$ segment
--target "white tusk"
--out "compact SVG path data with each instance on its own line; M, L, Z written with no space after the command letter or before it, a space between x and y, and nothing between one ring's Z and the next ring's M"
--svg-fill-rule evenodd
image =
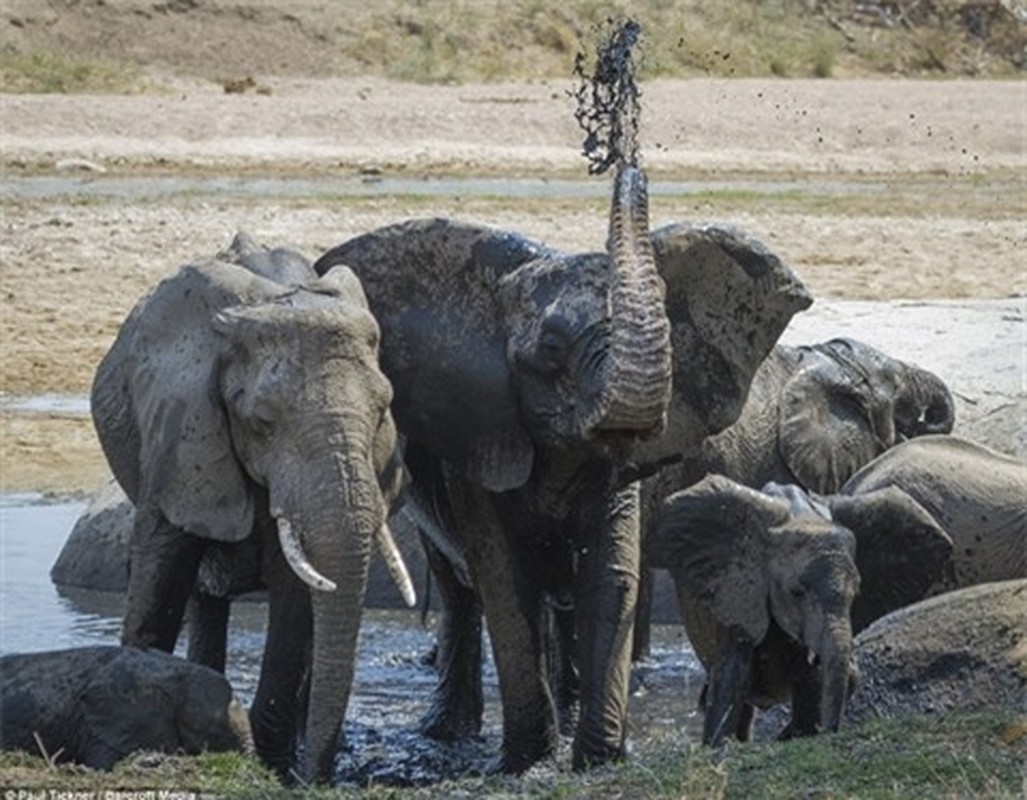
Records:
M383 523L377 532L376 539L379 550L390 576L401 593L404 600L408 607L414 608L417 602L415 589L406 565L387 523Z
M307 559L299 539L288 520L284 517L276 517L278 528L280 546L285 557L290 566L299 578L313 589L328 592L334 592L337 588L336 584L319 573Z

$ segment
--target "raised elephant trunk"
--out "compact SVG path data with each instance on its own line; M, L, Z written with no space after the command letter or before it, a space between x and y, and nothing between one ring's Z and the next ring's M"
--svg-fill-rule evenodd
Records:
M657 434L663 431L671 389L671 358L670 327L665 307L665 286L656 266L653 248L649 235L647 178L644 172L634 165L620 164L615 181L610 215L607 247L612 262L614 278L609 300L612 325L606 364L605 390L600 405L600 419L595 427L604 430L628 430Z

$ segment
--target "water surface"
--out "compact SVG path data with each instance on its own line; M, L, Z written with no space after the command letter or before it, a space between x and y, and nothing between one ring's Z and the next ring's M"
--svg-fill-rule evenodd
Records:
M364 614L355 683L346 724L348 746L338 761L338 779L348 783L422 784L484 769L500 747L501 720L495 671L490 658L484 669L486 711L485 724L481 738L454 745L436 743L417 733L417 722L428 706L436 674L423 658L434 642L430 624L422 628L418 612L370 610ZM0 498L0 654L118 643L124 606L123 595L56 588L49 579L49 571L86 503L52 503L37 495L7 495ZM631 742L640 756L653 741L695 734L702 726L694 708L702 674L679 626L655 626L652 659L635 668L630 717ZM233 605L230 628L227 676L244 704L252 702L263 649L267 606L259 601Z

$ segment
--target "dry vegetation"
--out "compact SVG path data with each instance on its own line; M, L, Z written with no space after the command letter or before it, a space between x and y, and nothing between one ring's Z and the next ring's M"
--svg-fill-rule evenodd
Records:
M7 0L0 14L0 73L6 91L122 91L161 87L168 73L219 81L238 90L257 89L262 75L323 77L365 75L428 83L531 80L568 75L575 55L606 19L630 14L639 20L647 34L642 77L744 76L849 77L873 75L1006 77L1021 74L1027 64L1027 11L1022 0L898 0L871 2L848 0L749 0L715 3L698 0L568 0L558 3L541 0L382 0L372 3L361 0L308 0L231 2L216 0Z

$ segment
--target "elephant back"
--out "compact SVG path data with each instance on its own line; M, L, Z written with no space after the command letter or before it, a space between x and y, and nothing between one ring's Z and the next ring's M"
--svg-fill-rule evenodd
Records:
M1027 577L1027 464L1020 460L970 441L947 435L928 435L906 441L887 451L854 475L842 488L842 494L860 495L888 486L896 486L911 496L931 514L953 541L954 578L935 587L935 591L968 586L979 583Z

